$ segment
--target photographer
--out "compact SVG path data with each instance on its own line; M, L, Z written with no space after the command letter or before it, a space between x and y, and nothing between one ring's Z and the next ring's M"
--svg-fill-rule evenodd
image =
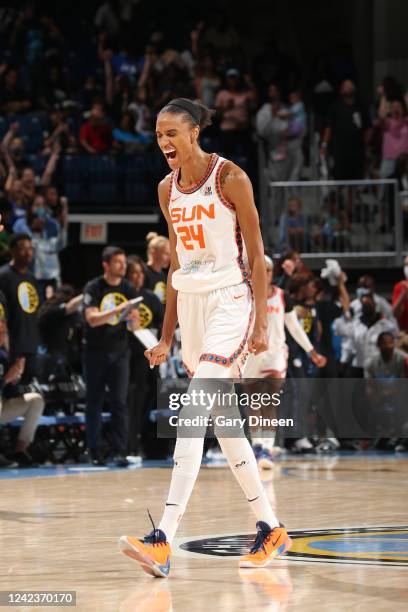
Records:
M124 251L118 247L108 246L103 250L102 259L104 274L90 281L84 288L84 301L86 325L85 334L84 366L87 389L86 415L88 448L91 464L98 466L106 464L101 452L101 416L106 384L109 388L110 404L112 415L111 428L115 462L118 467L126 467L128 463L126 456L128 440L128 426L127 399L129 379L129 361L130 357L128 329L135 330L139 325L139 316L137 310L133 309L121 317L121 312L129 307L128 301L138 296L137 290L125 279L127 264Z

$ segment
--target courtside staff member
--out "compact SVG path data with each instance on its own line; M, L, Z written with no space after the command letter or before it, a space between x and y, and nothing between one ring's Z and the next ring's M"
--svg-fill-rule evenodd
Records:
M87 387L86 417L87 431L87 438L90 460L94 465L104 465L105 461L101 453L101 416L105 393L105 386L109 388L109 405L112 413L111 430L116 464L121 467L127 467L128 422L127 399L129 379L129 362L130 356L128 327L133 330L139 326L139 318L137 310L131 310L124 321L119 321L122 310L127 307L128 300L137 297L137 291L125 277L127 265L125 253L119 247L109 246L103 250L102 259L104 274L90 281L84 289L84 301L86 325L85 334L84 368Z

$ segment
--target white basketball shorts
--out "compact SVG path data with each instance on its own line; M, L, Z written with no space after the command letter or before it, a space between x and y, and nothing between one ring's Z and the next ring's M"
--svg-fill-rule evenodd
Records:
M268 376L276 378L285 378L287 369L288 357L288 349L286 345L268 350L257 355L250 354L245 365L243 372L243 378L264 378Z
M253 325L254 314L252 294L251 290L246 282L241 284L219 289L203 294L178 292L177 301L178 320L180 327L182 359L188 375L205 378L234 377L241 377L242 370L248 355L247 344ZM211 364L216 367L206 367Z

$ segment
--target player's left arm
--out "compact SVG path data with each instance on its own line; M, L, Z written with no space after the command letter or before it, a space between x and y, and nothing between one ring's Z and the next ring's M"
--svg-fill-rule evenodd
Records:
M232 162L227 162L222 170L220 181L222 192L225 198L235 206L237 217L245 244L251 271L251 281L255 303L255 320L253 332L248 342L249 351L256 354L268 349L267 336L267 281L263 242L260 229L258 212L255 205L252 184L246 173Z

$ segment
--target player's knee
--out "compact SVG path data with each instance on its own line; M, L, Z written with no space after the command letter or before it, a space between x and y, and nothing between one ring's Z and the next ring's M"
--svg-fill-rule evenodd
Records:
M196 477L200 468L202 456L203 444L203 440L195 438L178 438L176 444L173 456L175 470L179 474L188 477Z

